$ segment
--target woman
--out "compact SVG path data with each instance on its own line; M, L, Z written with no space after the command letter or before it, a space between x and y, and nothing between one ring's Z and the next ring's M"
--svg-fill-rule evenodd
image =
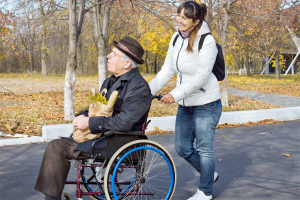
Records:
M175 148L179 156L183 157L189 163L201 174L200 179L200 185L195 195L188 200L208 200L212 199L212 189L214 181L218 180L218 175L215 171L215 163L213 149L213 141L215 130L220 118L222 110L220 87L216 78L212 71L215 61L217 53L216 43L211 35L206 36L202 48L198 52L198 46L201 35L211 32L205 20L207 9L204 4L200 5L192 1L188 1L179 6L177 12L178 31L172 37L164 64L161 70L153 80L149 83L152 95L159 91L176 73L177 77L177 84L176 88L162 98L161 101L168 104L175 102L179 103L176 119L175 134ZM195 148L193 145L195 139Z

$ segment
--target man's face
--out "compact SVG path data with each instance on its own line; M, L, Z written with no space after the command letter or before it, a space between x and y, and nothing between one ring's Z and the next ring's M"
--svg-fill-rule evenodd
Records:
M108 71L115 75L116 77L121 75L128 71L125 68L126 61L123 61L124 53L120 51L120 50L115 47L114 47L109 55L107 55L108 61L107 60Z

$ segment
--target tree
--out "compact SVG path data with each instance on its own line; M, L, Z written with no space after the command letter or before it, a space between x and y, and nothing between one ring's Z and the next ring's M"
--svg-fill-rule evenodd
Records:
M223 1L219 6L219 10L218 8L219 14L218 22L219 26L219 29L221 44L223 51L224 58L226 58L226 47L227 49L226 41L227 37L228 25L229 17L231 12L232 6L237 0L226 0L228 1ZM221 99L223 104L224 105L228 107L229 106L228 99L228 86L227 73L225 73L225 77L223 81L222 82L222 95ZM225 65L225 72L227 72L227 65Z
M76 75L75 71L77 66L77 62L76 58L77 54L77 42L80 35L81 30L83 21L84 13L85 0L82 0L80 6L78 21L76 21L76 7L77 1L75 0L68 0L69 20L69 50L67 59L65 79L64 92L64 119L67 120L71 120L73 119L75 115L74 110L74 105L73 101L74 97L74 87L76 79Z
M108 30L110 11L111 7L114 2L113 0L106 2L102 8L103 14L102 20L103 19L102 31L101 32L100 17L100 13L101 9L100 0L93 0L94 5L96 5L93 9L93 20L94 38L95 44L97 51L97 63L98 71L99 85L99 89L101 88L102 84L107 77L108 74L107 69L107 57L106 59L107 53L108 34Z
M47 76L48 71L47 73L46 55L47 47L46 40L47 22L47 20L49 17L51 15L56 11L58 7L54 5L56 1L52 0L47 0L46 2L43 0L38 0L39 2L39 7L40 15L42 26L42 34L41 38L42 42L41 51L41 62L42 74L43 76Z

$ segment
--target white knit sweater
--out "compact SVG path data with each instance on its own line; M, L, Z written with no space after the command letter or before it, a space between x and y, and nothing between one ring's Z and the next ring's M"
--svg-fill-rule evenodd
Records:
M177 76L177 81L176 88L170 92L170 93L179 104L185 106L194 106L203 105L217 100L221 97L220 88L216 77L212 72L213 65L214 65L217 53L218 52L214 38L210 35L206 36L200 52L198 52L198 46L201 35L211 32L206 22L204 22L197 34L193 48L193 53L188 53L186 50L188 43L188 38L182 38L178 32L175 32L171 40L164 64L157 75L149 84L152 94L154 94L158 91L176 74ZM173 41L177 34L179 34L179 36L173 48Z

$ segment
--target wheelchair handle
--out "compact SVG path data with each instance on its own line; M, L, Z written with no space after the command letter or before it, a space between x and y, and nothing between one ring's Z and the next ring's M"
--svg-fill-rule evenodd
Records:
M152 96L152 100L156 98L159 100L161 100L162 97L164 97L160 94L158 95L154 95Z

